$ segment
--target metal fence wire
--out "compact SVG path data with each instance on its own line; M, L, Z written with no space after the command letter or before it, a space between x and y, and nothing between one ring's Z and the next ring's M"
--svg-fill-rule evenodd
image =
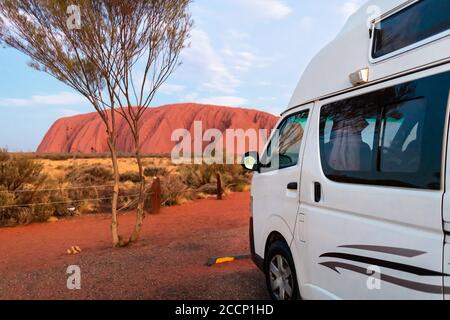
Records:
M38 206L53 205L62 205L67 204L67 205L86 202L97 202L109 200L113 199L112 195L111 197L104 197L90 198L74 200L64 201L48 202L32 203L20 204L8 205L0 206L0 209L8 209L17 208ZM17 190L13 191L7 190L1 190L0 194L20 194L27 193L50 192L60 192L70 190L83 190L92 189L113 188L115 185L97 185L93 186L88 186L72 187L53 189L44 189L22 190ZM118 196L118 199L131 198L135 198L137 199L128 203L123 207L118 210L121 211L134 204L138 201L139 194L133 194L127 195ZM143 195L146 196L153 194L153 192L147 192Z

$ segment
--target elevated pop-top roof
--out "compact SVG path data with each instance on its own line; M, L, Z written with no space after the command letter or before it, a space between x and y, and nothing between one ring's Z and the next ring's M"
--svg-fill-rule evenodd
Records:
M371 43L369 27L371 19L380 19L372 16L376 5L380 10L382 17L394 11L416 2L416 0L370 0L351 16L342 30L335 39L320 51L313 59L305 70L289 104L289 109L354 87L349 79L350 74L365 68L369 68L369 82L380 80L396 74L413 70L420 67L450 58L450 37L445 37L396 56L377 62L370 62L370 47Z

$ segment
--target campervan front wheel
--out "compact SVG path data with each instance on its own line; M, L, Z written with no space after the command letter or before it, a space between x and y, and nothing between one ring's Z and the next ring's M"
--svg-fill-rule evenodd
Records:
M296 276L295 267L289 248L284 241L276 241L270 246L265 263L265 271L267 286L272 299L275 300L297 300L299 295L298 292L298 285Z

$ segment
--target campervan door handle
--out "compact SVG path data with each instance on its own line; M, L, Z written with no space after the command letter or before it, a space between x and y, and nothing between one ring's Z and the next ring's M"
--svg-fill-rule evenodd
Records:
M288 184L287 187L288 190L298 190L298 183L296 182L292 182Z
M314 200L317 204L318 203L322 200L322 188L320 183L319 182L315 182L314 185Z

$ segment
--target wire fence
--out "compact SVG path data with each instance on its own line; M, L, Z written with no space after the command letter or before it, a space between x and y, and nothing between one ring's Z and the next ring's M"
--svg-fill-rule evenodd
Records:
M105 197L103 198L97 198L89 199L75 200L60 202L46 202L38 203L20 204L12 205L0 206L0 209L12 208L27 207L37 206L52 205L60 205L67 204L80 203L90 201L94 202L95 201L100 201L111 200L114 198L112 197ZM132 197L137 197L140 195L132 195L130 196L119 196L118 198L120 199Z
M94 189L99 189L112 187L113 189L114 185L100 185L94 186L96 185L92 186L83 186L75 187L47 189L42 189L22 190L16 190L12 191L8 190L0 190L0 194L2 193L13 194L24 193L45 192L59 191L72 190Z
M46 206L69 205L73 205L86 202L98 202L110 200L113 200L114 196L109 196L105 197L99 197L80 199L69 199L65 201L60 201L40 202L20 204L2 205L0 206L0 210L31 207ZM54 188L27 190L4 190L0 191L0 194L4 193L11 194L31 193L42 192L59 192L71 190L89 190L95 189L97 192L97 189L112 188L115 186L111 184L105 185L77 186L61 188ZM136 204L139 200L140 193L135 193L137 194L118 195L117 198L119 200L130 198L136 198L132 201L129 201L122 206L122 207L118 209L119 212L131 207ZM145 197L152 195L156 195L154 191L144 192L143 195ZM160 181L159 179L155 179L153 183L157 182L159 186ZM160 187L156 192L160 195ZM153 190L153 184L151 186L151 190Z
M111 200L114 198L112 197L104 197L100 198L84 199L77 200L73 200L61 202L48 202L36 203L20 204L12 205L0 206L0 209L18 208L23 207L44 206L45 205L59 205L68 204L81 203L90 201L94 202L101 201ZM118 199L131 198L137 198L141 195L137 194L132 194L134 195L128 195L118 196ZM154 194L151 192L150 192L142 194L146 196ZM129 207L130 205L131 204L126 205ZM135 202L134 200L132 203Z

